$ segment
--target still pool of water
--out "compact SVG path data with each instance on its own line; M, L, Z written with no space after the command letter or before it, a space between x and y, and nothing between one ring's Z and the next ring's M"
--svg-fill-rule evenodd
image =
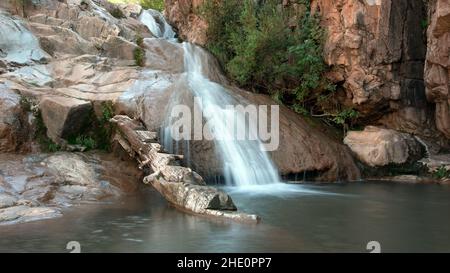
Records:
M182 213L168 205L158 193L150 188L137 195L124 197L115 203L77 206L67 210L61 218L8 226L0 226L0 252L68 252L65 245L70 241L80 241L82 252L351 252L368 252L365 247L369 241L379 241L383 252L450 252L450 187L435 185L412 185L389 183L366 183L323 185L300 185L254 186L243 188L223 188L232 195L237 206L247 212L256 213L262 217L261 224L253 225L211 219Z

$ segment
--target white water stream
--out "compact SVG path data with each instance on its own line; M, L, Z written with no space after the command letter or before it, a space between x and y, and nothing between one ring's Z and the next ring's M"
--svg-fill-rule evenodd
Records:
M225 111L226 105L236 105L241 103L223 86L210 80L204 72L210 69L207 67L203 67L205 62L201 62L206 54L202 54L203 49L190 43L185 42L182 44L184 52L184 67L188 83L188 87L194 96L201 99L202 103L200 107L209 124L213 125L214 135L221 136L221 139L215 139L214 141L223 163L223 175L227 185L249 186L250 185L267 185L279 182L279 175L267 152L263 150L261 141L257 140L237 140L235 129L229 125L229 115L234 115L236 126L247 126L244 114L236 112ZM154 36L174 42L176 42L175 33L160 12L152 10L145 10L140 17L141 22L147 26ZM167 132L170 131L166 127L164 135L163 144L166 149L173 152L173 140ZM189 158L189 145L183 144L185 157ZM219 109L216 111L207 111L212 108Z

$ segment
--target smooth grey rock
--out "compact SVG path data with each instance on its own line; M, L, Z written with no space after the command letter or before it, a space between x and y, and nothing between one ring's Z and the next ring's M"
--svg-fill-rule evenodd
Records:
M17 203L17 198L11 195L4 193L0 193L0 209L13 206Z
M40 63L48 61L51 57L44 51L40 47L37 38L26 28L21 20L11 16L7 13L0 11L0 38L0 59L4 60L8 63L18 64L20 65L31 64L34 62Z
M22 206L15 206L4 209L0 209L0 225L5 224L11 224L27 222L31 221L40 220L58 217L62 216L60 210L56 208L44 207L31 207L20 205Z

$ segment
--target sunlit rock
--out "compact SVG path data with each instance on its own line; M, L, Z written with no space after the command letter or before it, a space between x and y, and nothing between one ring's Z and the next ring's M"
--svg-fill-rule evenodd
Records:
M423 146L412 136L408 134L398 132L394 130L380 128L372 126L368 126L362 131L352 131L348 133L344 140L344 143L349 146L353 153L363 162L372 167L383 166L390 164L402 164L422 158Z

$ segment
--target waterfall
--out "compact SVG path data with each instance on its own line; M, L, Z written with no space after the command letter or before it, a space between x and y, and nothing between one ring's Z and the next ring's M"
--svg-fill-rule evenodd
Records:
M209 79L206 71L213 69L207 61L203 62L208 56L202 48L193 44L184 42L182 45L184 53L184 67L188 90L191 95L201 99L201 105L198 105L208 123L213 125L213 135L221 135L220 139L214 138L214 144L223 164L223 176L227 185L245 186L250 185L265 185L279 182L279 175L267 152L262 148L262 143L257 137L238 141L234 128L229 127L230 114L238 127L243 128L248 128L245 114L237 111L231 111L225 106L245 104L222 85ZM141 14L140 19L156 37L167 39L174 42L175 33L160 12L148 10ZM171 153L178 152L180 145L185 153L185 157L189 159L189 141L174 142L170 134L168 112L165 124L161 130L161 138L165 149ZM181 103L179 91L171 100L170 105ZM208 111L214 107L223 110Z
M167 22L162 14L158 11L149 9L150 10L144 10L139 17L139 19L150 31L156 38L163 38L168 40L177 41L176 34L173 30L171 26Z
M214 141L218 148L224 164L223 168L225 177L227 184L233 184L241 186L246 185L250 185L271 184L279 181L279 175L267 153L263 149L261 141L257 140L237 140L234 129L228 123L230 114L235 121L237 126L241 126L245 127L246 122L245 115L236 111L207 111L216 107L222 107L228 105L236 105L240 103L223 86L208 79L203 72L202 59L202 49L189 43L183 43L184 55L184 64L187 75L188 86L195 96L202 99L202 112L206 111L208 122L214 126L214 133L223 137Z

